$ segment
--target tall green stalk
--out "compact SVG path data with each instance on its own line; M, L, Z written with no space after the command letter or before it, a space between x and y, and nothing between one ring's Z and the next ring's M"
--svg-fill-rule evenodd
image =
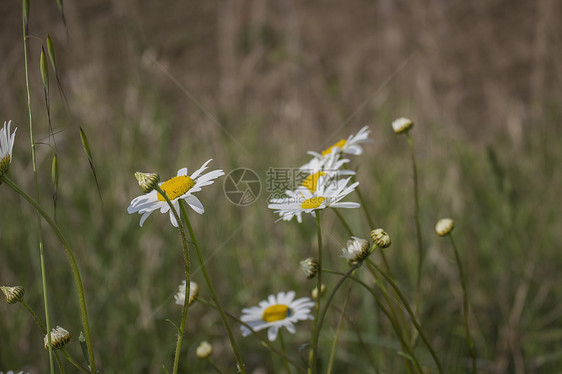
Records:
M282 351L286 356L287 354L286 347L285 345L284 338L283 334L282 329L279 329L279 335ZM290 366L288 361L284 359L283 361L285 368L287 374L291 374L291 371Z
M469 324L469 309L468 294L466 285L466 281L460 258L456 244L451 233L448 234L448 235L452 244L454 251L461 281L461 285L463 290L463 304L464 314L465 330L471 356L472 362L472 370L473 374L477 374L477 367L476 356L475 352Z
M412 139L410 135L409 131L406 131L407 140L410 148L411 154L412 167L413 175L413 179L414 189L413 187L415 206L415 210L414 214L415 218L417 242L418 254L418 260L417 277L416 288L417 286L416 295L416 302L415 311L417 316L421 297L421 280L423 260L423 254L422 233L420 221L419 210L419 203L418 180L417 168L416 164L414 148Z
M168 204L172 213L174 216L178 225L178 230L182 240L184 260L186 279L186 286L184 303L182 309L182 317L180 322L180 326L177 338L173 367L173 374L177 374L179 363L179 359L187 317L190 295L190 264L187 239L185 233L182 222L175 208L166 193L157 184L155 187L156 191L162 195Z
M320 302L322 291L322 236L320 215L320 211L318 209L315 213L316 217L317 225L318 253L318 262L317 285L317 293L315 310L311 340L309 354L309 362L308 373L316 373L317 350L319 333L318 335L318 320L320 309Z
M62 243L74 277L78 292L81 317L87 346L90 369L91 373L96 373L95 362L87 311L83 286L79 269L71 249L66 239L58 226L54 221L37 202L22 190L9 178L5 175L0 176L0 180L5 183L26 200L30 203L49 225L57 236L60 242Z
M416 314L412 310L409 304L400 289L397 285L395 281L384 272L373 262L368 260L371 265L380 273L396 292L396 293L402 302L408 313L418 333L430 352L431 355L438 369L439 373L443 374L443 370L439 360L431 344L425 335L417 319Z
M37 202L39 199L39 191L36 158L36 152L34 138L30 90L28 66L27 38L29 10L29 0L22 0L22 21L23 37L24 59L27 103L29 122L29 126L31 149L35 191ZM43 236L41 224L41 217L39 213L37 215L37 228L39 245L42 287L46 325L47 332L51 331L48 300L45 261L43 243ZM51 336L48 332L48 353L49 357L50 373L54 374L54 368L53 353L51 345Z
M367 206L366 202L360 189L358 185L355 189L355 191L359 198L361 206L364 212L368 222L370 230L376 229L375 228L374 222L371 216L371 214ZM385 251L381 251L381 257L383 261L385 268L389 274L392 274L391 271L388 261L384 252Z
M389 294L383 284L381 284L380 279L375 270L371 265L369 260L366 265L368 269L375 279L378 285L387 304L391 314L394 318L394 323L396 323L396 326L401 327L400 331L397 331L397 333L401 333L403 338L402 341L406 341L407 326L406 321L401 308L394 306ZM411 367L409 360L407 369L411 372L410 365ZM402 349L406 349L404 345Z
M345 274L338 272L324 269L326 273L338 275L348 277L359 284L367 290L374 298L379 308L387 317L391 323L396 334L400 341L402 346L407 350L409 356L408 358L413 362L419 373L424 373L419 362L417 359L413 350L403 336L400 327L382 302L379 297L373 289L364 282L358 278L354 276L347 273Z
M326 369L327 374L331 374L333 366L337 344L338 339L341 329L349 301L351 293L353 283L350 283L347 291L342 311L341 312L333 339L331 352L330 353L327 370Z
M194 247L206 282L211 294L213 300L216 305L226 330L241 373L246 374L245 366L241 358L237 344L232 332L225 312L218 298L207 271L204 259L203 258L196 238L186 210L184 201L180 199L180 210L188 229L189 234Z

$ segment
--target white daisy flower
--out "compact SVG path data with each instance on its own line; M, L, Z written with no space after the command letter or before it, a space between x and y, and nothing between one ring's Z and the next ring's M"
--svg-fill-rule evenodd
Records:
M165 182L159 183L159 187L166 193L176 210L179 211L179 200L182 199L196 212L200 214L204 214L204 207L197 197L192 194L199 191L202 187L213 184L215 179L225 174L222 170L215 170L202 175L200 174L206 170L208 165L212 159L210 159L199 169L189 176L187 174L187 168L182 168L177 172L177 176L172 178ZM137 212L142 215L140 222L141 227L151 213L159 209L161 213L165 213L169 212L170 220L173 226L177 227L178 224L175 218L163 196L155 190L154 190L132 200L127 210L130 214Z
M17 372L10 370L5 373L7 374L29 374L23 371L19 371ZM1 371L0 370L0 374L2 374L5 372Z
M179 285L177 293L174 296L176 305L184 305L185 300L186 284L186 280L182 280L184 281ZM188 305L191 305L198 295L199 288L198 284L192 281L190 281L190 290L189 301Z
M307 153L312 155L316 158L320 160L328 156L332 153L342 153L356 155L360 155L363 153L363 149L361 143L369 142L373 141L368 138L370 131L367 126L362 127L356 135L351 135L346 139L342 139L326 149L320 153L315 152L311 151Z
M13 133L10 134L11 121L8 121L7 127L5 121L3 126L0 130L0 176L8 172L9 166L11 162L12 156L12 152L14 143L15 135L17 128L15 128Z
M298 222L302 223L302 213L311 213L314 217L314 211L320 209L324 209L328 207L339 208L359 208L360 204L353 202L339 202L345 197L352 192L360 182L356 182L347 187L350 178L339 180L330 180L324 176L321 176L318 181L316 190L312 192L307 188L300 188L293 192L287 190L287 198L283 199L279 199L267 206L271 209L276 209L275 213L281 214L279 218L289 222L295 216Z
M311 312L315 305L310 298L305 297L294 300L295 294L294 290L287 292L280 292L276 295L270 295L267 300L261 301L258 306L242 309L241 321L245 322L255 331L259 331L264 329L268 329L268 339L273 342L277 337L278 331L281 327L285 327L290 333L295 334L295 329L294 325L297 321L312 319L314 318ZM248 336L252 331L245 326L241 326L243 336Z
M341 257L347 260L351 263L357 262L365 258L369 253L370 244L367 240L352 236L352 238L347 241L347 246L344 248L342 248L342 253Z
M311 174L320 171L335 171L339 170L343 166L351 160L341 157L341 152L331 152L325 156L319 157L314 157L307 163L303 165L298 169L301 171L307 171L311 173ZM352 175L356 172L348 170L344 171L350 175Z

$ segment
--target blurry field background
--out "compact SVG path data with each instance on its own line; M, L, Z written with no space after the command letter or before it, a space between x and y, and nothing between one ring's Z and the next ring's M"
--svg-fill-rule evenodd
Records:
M297 167L308 160L307 150L319 151L369 124L374 142L352 161L375 221L391 235L393 245L385 251L400 285L413 299L416 273L416 248L410 160L406 140L394 134L389 123L402 115L415 120L413 135L419 170L422 224L425 253L421 322L449 373L468 372L462 315L462 293L450 244L433 233L436 220L448 215L456 221L455 235L467 274L473 315L472 328L482 373L553 373L562 371L562 224L560 208L562 146L562 4L556 0L428 1L268 1L264 0L174 1L92 0L64 1L68 38L54 1L31 1L30 34L45 40L48 31L54 42L59 69L72 114L68 114L51 78L52 115L59 157L60 177L57 220L72 244L83 276L98 367L106 373L154 373L172 365L176 331L166 319L178 321L182 312L172 298L183 277L181 243L167 216L154 213L140 229L138 215L128 215L125 208L140 191L132 173L139 171L159 172L166 180L186 165L191 172L211 157L213 168L249 167L258 173L264 184L268 167ZM190 214L213 280L227 311L235 314L274 293L294 289L298 296L308 296L316 281L307 281L298 266L299 261L316 253L315 222L307 216L303 224L278 222L267 206L267 190L252 206L238 207L229 202L223 192L223 178L197 195L206 207L205 215ZM0 119L18 127L10 176L28 192L34 192L26 107L20 1L0 1ZM24 286L28 303L41 312L42 302L35 212L7 186L0 186L0 284ZM403 360L396 354L399 344L378 321L382 320L371 298L355 287L349 311L350 321L344 321L334 372L370 372L367 360L353 330L358 328L374 355L391 374L405 372ZM49 366L41 335L22 305L0 304L0 370L17 369L44 374ZM81 358L78 336L81 326L74 282L61 245L48 227L44 228L52 322L64 326L74 335L68 350ZM195 357L195 349L203 338L214 344L216 363L227 372L235 372L235 361L218 314L197 303L190 310L180 369L184 372L211 372L210 366ZM30 39L30 67L35 136L47 143L48 126L39 71L40 40ZM281 364L253 337L242 338L234 324L250 373L278 372ZM338 256L348 237L331 212L324 216L326 266L342 270L348 267ZM50 173L53 151L47 146L37 147L42 204L52 212ZM103 203L100 199L77 133L80 124L87 133L97 169ZM326 361L339 312L332 310L323 330L320 353ZM298 355L298 345L307 342L310 323L302 323L295 336L286 335L291 355ZM367 237L369 232L360 210L343 212L358 236ZM197 270L192 278L201 285L201 297L211 299ZM423 346L419 350L421 362L432 364ZM338 279L325 276L328 289ZM344 291L336 297L336 305L343 304Z

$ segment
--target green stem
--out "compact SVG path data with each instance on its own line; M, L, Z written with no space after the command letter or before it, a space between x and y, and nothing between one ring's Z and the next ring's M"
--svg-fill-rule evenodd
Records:
M44 334L48 333L47 332L46 328L43 325L36 314L27 303L23 300L22 299L21 303L28 311L31 315L32 317L43 333Z
M246 374L245 366L241 358L236 341L233 335L224 310L220 303L214 288L209 277L206 267L205 262L203 258L186 210L184 201L180 199L180 208L186 224L198 258L205 280L210 291L214 302L218 310L226 330L235 356L241 373Z
M218 374L223 374L223 373L220 369L214 362L210 356L208 359L208 360L210 364L214 369L217 373Z
M337 345L337 342L343 321L345 317L345 312L346 312L350 297L353 283L350 283L349 286L344 303L336 329L333 340L331 352L330 353L328 366L327 371L328 374L331 374L335 357L335 353Z
M28 2L26 6L26 0L22 0L22 22L23 36L24 58L25 74L27 101L27 105L29 120L30 141L31 145L32 161L34 176L34 183L37 202L39 199L39 189L37 171L35 145L34 139L30 91L28 66L27 25L27 18L26 9L29 5ZM41 223L41 218L39 214L37 214L37 225L39 244L41 274L43 298L44 300L45 316L47 331L50 331L50 327L49 306L48 302L46 274L43 241L43 237ZM48 350L50 370L51 374L54 374L54 370L53 351L51 345L51 338L49 333L48 336Z
M375 228L374 222L372 218L369 210L368 210L366 202L360 189L358 185L355 189L355 190L359 198L361 206L364 212L367 219L368 225L369 223L370 230L374 230ZM389 274L391 274L391 270L385 254L384 251L381 251L381 256L386 269Z
M419 323L415 314L412 310L409 304L394 280L381 270L373 261L369 263L383 276L396 292L402 302L408 313L415 327L431 354L433 359L437 366L439 373L443 374L443 370L435 352L432 346L429 341L426 337Z
M173 374L177 374L179 363L179 357L185 329L190 297L190 265L187 239L185 233L182 222L174 206L165 192L157 184L155 188L158 193L164 197L169 206L171 211L175 218L178 225L178 230L182 240L184 260L186 281L186 286L184 303L182 309L182 316L176 344L173 367Z
M451 233L448 234L454 250L456 259L461 280L461 283L463 291L463 296L464 318L466 334L472 361L472 372L475 374L477 373L477 369L476 356L475 352L469 324L469 307L468 294L466 285L466 281L460 258L456 244Z
M318 253L318 262L317 285L317 292L316 303L311 340L309 354L309 362L308 373L316 374L317 367L316 363L317 359L317 350L319 333L318 322L318 318L320 310L320 302L322 291L322 236L320 215L320 211L318 209L315 213L316 217L317 225Z
M393 317L394 317L394 321L396 325L401 327L400 332L404 340L406 339L405 337L407 328L406 327L406 322L403 314L401 309L396 310L390 297L383 284L380 283L380 279L375 270L371 265L371 261L367 261L367 267L370 272L378 283L378 285ZM409 372L411 372L411 369L409 365L408 368ZM412 363L408 362L408 365Z
M364 352L372 367L375 374L380 374L380 371L372 356L369 348L363 339L361 335L361 329L357 327L353 319L348 316L344 314L344 318L345 317L349 325L353 330L356 336L357 341ZM338 312L342 313L341 309L334 305L331 306Z
M418 181L417 167L416 164L414 148L412 138L410 135L409 131L406 132L408 142L411 152L411 157L413 174L415 209L414 215L415 217L416 230L418 254L417 282L416 301L415 311L417 316L421 297L421 281L423 258L422 238L422 234L420 220Z
M78 267L72 251L66 239L57 224L53 220L38 203L22 190L9 178L4 174L0 179L31 204L36 210L51 227L53 231L63 245L66 254L71 267L77 288L79 297L79 302L82 322L87 345L91 371L92 373L96 373L94 356L87 312L83 285Z
M287 354L287 353L282 330L281 328L279 331L279 336L282 349L282 351L286 356ZM287 374L291 374L289 363L287 360L283 360L283 361L286 371Z
M42 334L47 334L47 331L32 308L23 300L19 302L28 310L28 311L40 329L44 333ZM63 348L62 351L66 358L70 362L75 366L82 372L89 373L89 372L78 364L76 362ZM64 372L60 359L56 351L54 353L58 363L61 372Z
M89 373L91 372L84 368L73 359L71 355L67 352L65 348L61 348L61 350L66 359L81 372L84 373Z
M317 316L314 318L319 320L318 321L317 329L315 330L314 341L317 341L319 337L319 333L326 315L328 308L330 305L332 300L336 293L339 288L348 277L362 264L363 260L359 261L349 269L337 283L330 293L327 299L323 309L319 317ZM371 251L369 255L372 253ZM319 269L320 272L320 266Z
M353 232L351 228L347 222L341 214L337 208L334 208L332 209L344 227L347 231L350 236L353 236Z
M253 335L259 338L267 348L284 359L289 362L302 373L306 372L304 368L300 366L298 362L292 359L272 345L270 341L264 335L260 333L255 331L250 325L242 321L238 318L230 313L226 312L226 315L233 320L249 329ZM198 297L196 300L204 305L205 305L217 310L217 306L205 300Z
M358 185L355 189L360 201L360 203L367 219L367 221L371 230L375 228L373 219L372 219L369 211L367 208L367 206L362 194L359 188L359 186Z
M378 295L365 283L359 279L351 275L348 276L348 277L359 284L367 290L374 298L382 312L386 315L394 329L400 341L402 346L407 350L410 357L416 367L420 373L423 373L421 366L418 361L412 349L409 345L405 340L401 333L400 327L396 323L394 319L390 313L381 301ZM343 276L347 275L340 272L332 271L324 269L326 273Z

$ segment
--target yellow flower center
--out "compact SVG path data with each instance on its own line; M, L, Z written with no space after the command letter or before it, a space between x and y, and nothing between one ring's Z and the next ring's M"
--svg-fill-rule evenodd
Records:
M301 208L306 209L314 209L319 207L322 203L322 202L326 200L326 197L313 197L311 198L306 200L301 204Z
M322 156L325 156L331 153L333 149L334 148L336 147L343 148L347 141L344 139L342 139L330 147L321 152Z
M282 320L291 315L291 311L287 305L279 304L275 304L265 309L263 314L262 319L267 322L272 322Z
M322 176L326 175L326 173L322 171L319 171L315 173L310 175L303 181L302 186L307 188L312 194L316 191L319 178Z
M171 201L181 196L191 189L194 185L193 180L188 176L178 176L172 178L160 185L160 187L166 194ZM165 198L159 193L157 193L157 197L159 201L165 201Z

